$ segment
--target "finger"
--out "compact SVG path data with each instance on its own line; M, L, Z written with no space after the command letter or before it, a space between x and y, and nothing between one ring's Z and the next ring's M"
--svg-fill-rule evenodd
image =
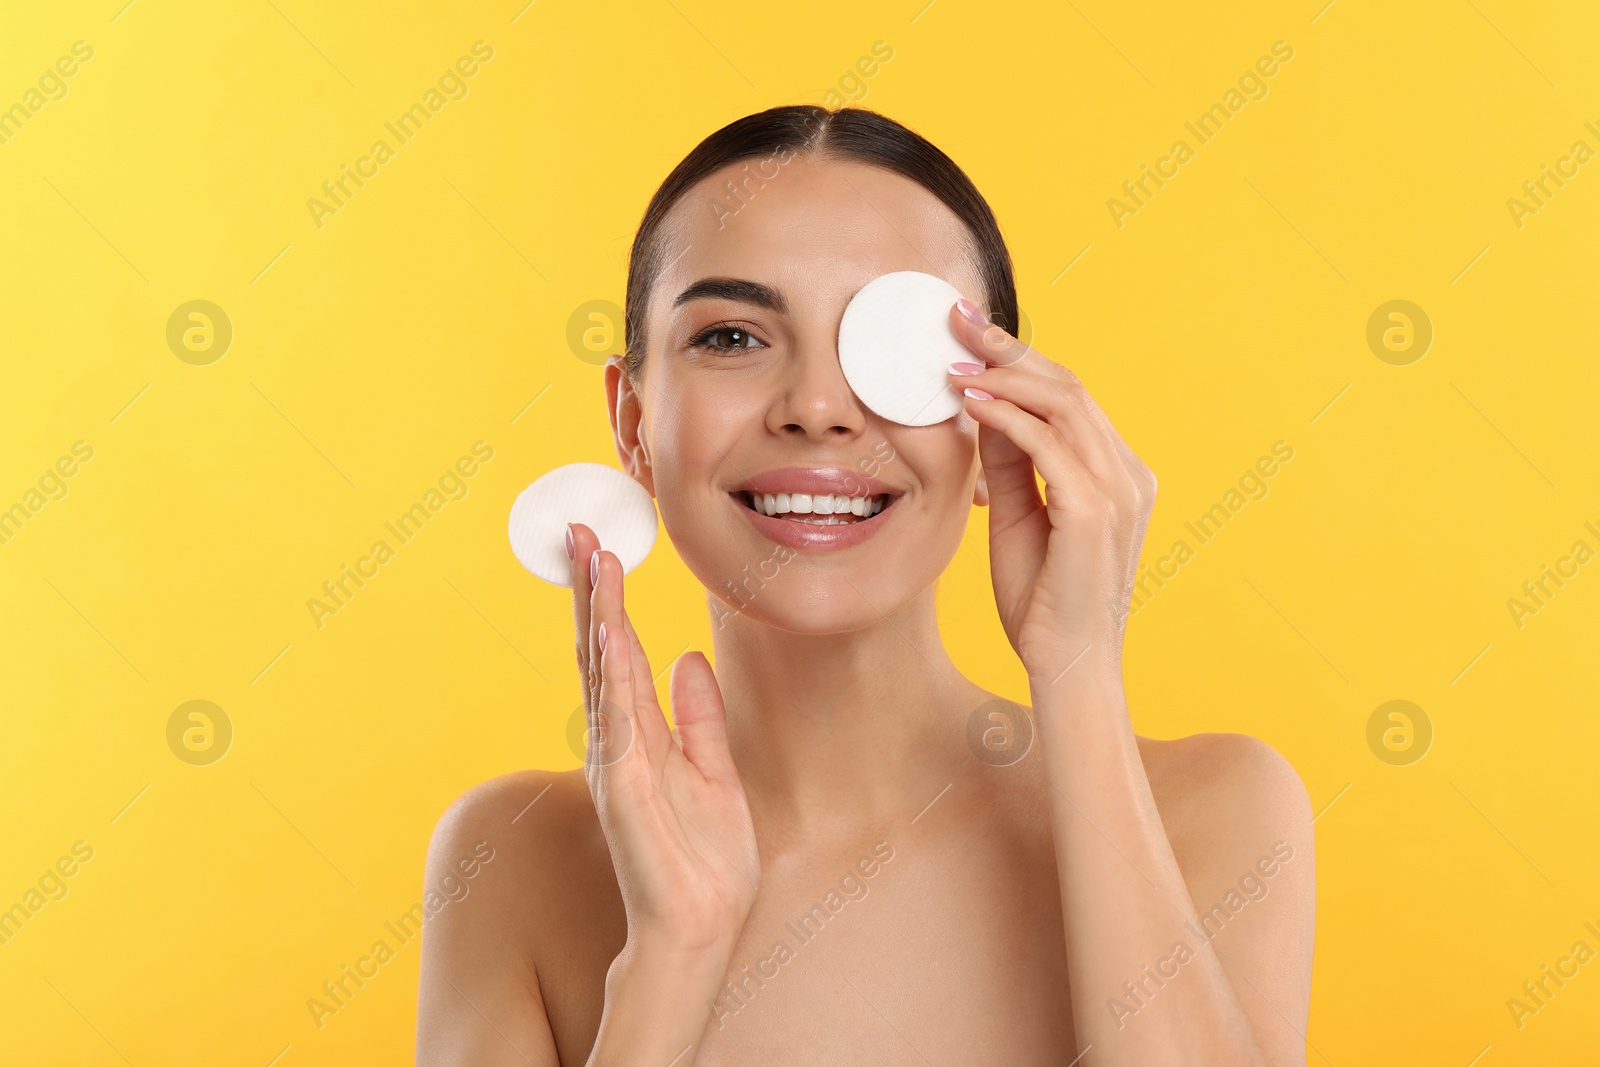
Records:
M951 310L952 329L970 351L990 367L1005 367L1033 371L1057 381L1068 394L1076 398L1096 429L1109 440L1128 472L1142 488L1154 493L1155 475L1125 442L1099 404L1089 395L1080 378L1068 368L1054 361L986 319L976 305L964 300L957 303Z
M1022 447L994 428L980 425L979 436L980 455L989 492L992 517L1000 516L1006 507L1014 508L1020 515L1039 506L1040 500L1031 459ZM952 331L971 349L978 343L973 355L982 363L981 343L975 341L972 331L973 326L958 302L951 310Z
M1009 401L1054 426L1078 452L1088 468L1112 491L1120 495L1133 495L1131 474L1110 440L1094 426L1088 412L1055 378L1006 365L968 374L951 371L951 382L958 388L972 387Z
M628 615L626 608L626 595L624 590L621 600L620 612L623 629L627 636L631 650L631 671L635 681L635 717L639 722L647 754L653 767L660 769L662 755L674 742L654 687L654 676L647 656ZM605 552L602 556L602 581L607 580L607 558L615 562L615 557ZM619 586L625 586L620 573L620 561L616 561Z
M634 741L639 737L640 727L635 709L636 678L633 672L632 642L622 619L620 565L611 553L598 550L595 557L599 562L599 578L594 584L591 608L595 639L592 655L597 666L598 688L595 700L591 702L589 748L586 758L586 771L595 773L602 782L608 785L617 781L625 774L638 772Z
M1068 368L1062 367L1066 382L1064 387L1070 395L1075 397L1096 429L1109 441L1128 472L1143 490L1146 486L1153 492L1156 478L1150 469L1127 444L1097 401L1090 395L1080 378Z
M617 749L597 752L596 747L611 742L619 746L624 738L633 738L634 731L624 709L616 705L602 706L602 701L608 698L603 694L602 653L599 644L599 627L605 616L597 610L596 593L598 586L595 567L600 554L599 539L592 529L581 523L571 523L574 549L572 567L577 653L584 692L588 746L585 755L585 776L593 776L591 787L597 787L602 779L601 771L616 759Z
M1158 482L1154 473L1121 437L1102 408L1087 391L1075 374L1063 367L1068 379L1067 390L1081 401L1082 408L1103 437L1110 442L1132 483L1136 502L1140 510L1147 511L1152 508Z
M675 664L670 681L670 696L684 755L706 779L728 783L739 783L739 776L731 755L727 737L725 703L711 667L702 652L694 651L681 656Z
M988 490L988 506L990 510L990 526L992 530L1003 530L1033 514L1044 506L1033 461L1027 452L998 428L980 423L978 434L979 453Z
M1059 502L1073 512L1087 514L1080 506L1109 499L1105 491L1077 453L1067 442L1059 430L1008 400L998 398L979 400L968 397L965 409L983 426L996 429L1023 451L1051 490L1052 504ZM1001 467L1001 480L1015 495L1018 474L1006 467ZM991 500L995 493L991 476ZM992 469L986 460L986 470ZM1029 492L1038 491L1034 485Z
M601 660L598 642L598 619L594 612L594 580L591 565L599 550L598 537L589 527L580 523L572 523L574 550L572 580L574 602L577 656L586 712L586 738L592 743L617 731L630 729L625 724L601 720ZM585 761L586 775L596 767L586 750Z
M589 560L593 551L598 547L598 540L589 528L580 523L569 523L568 528L572 538L571 585L573 596L576 658L586 701L591 707L594 687L590 612L592 586L589 577Z
M1042 505L1033 459L1022 445L994 427L980 424L979 445L990 497L991 520L1004 523L1031 513ZM1002 367L1053 375L1061 368L987 319L976 305L964 298L952 305L950 316L952 330L981 365L987 368ZM969 413L975 408L969 400L964 406Z
M982 311L970 301L963 299L951 307L952 330L968 349L988 366L1011 366L1042 373L1055 373L1063 368L984 317Z

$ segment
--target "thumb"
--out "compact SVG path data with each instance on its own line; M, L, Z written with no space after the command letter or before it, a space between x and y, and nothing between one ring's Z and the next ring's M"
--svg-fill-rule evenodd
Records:
M733 763L727 740L725 704L711 666L702 653L696 651L683 655L675 662L669 685L673 714L685 757L706 779L727 782L738 782L737 770Z

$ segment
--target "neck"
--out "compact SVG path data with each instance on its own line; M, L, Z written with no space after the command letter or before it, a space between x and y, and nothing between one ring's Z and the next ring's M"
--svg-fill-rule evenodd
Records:
M939 638L932 586L898 611L863 629L820 635L793 633L734 614L712 632L716 673L727 711L729 745L757 823L774 839L794 842L855 837L887 822L912 818L950 781L973 770L965 739L966 718L990 696L958 671Z

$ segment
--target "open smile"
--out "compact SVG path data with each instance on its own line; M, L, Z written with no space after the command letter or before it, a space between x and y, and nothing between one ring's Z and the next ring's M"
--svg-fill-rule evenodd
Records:
M790 493L756 493L746 490L739 490L731 494L748 508L766 516L818 525L851 525L865 522L879 515L894 498L892 494L849 497L843 495Z
M728 494L759 533L767 539L799 549L827 549L851 547L868 539L888 522L904 493L875 480L835 469L791 469L770 472L753 480L749 485L731 490Z

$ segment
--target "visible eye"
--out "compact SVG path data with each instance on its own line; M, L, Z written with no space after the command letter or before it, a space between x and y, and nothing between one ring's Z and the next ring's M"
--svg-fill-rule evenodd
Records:
M720 323L712 325L695 336L690 342L690 348L706 348L716 352L730 352L758 347L766 347L744 328L733 324ZM729 344L709 343L725 335L733 342Z

